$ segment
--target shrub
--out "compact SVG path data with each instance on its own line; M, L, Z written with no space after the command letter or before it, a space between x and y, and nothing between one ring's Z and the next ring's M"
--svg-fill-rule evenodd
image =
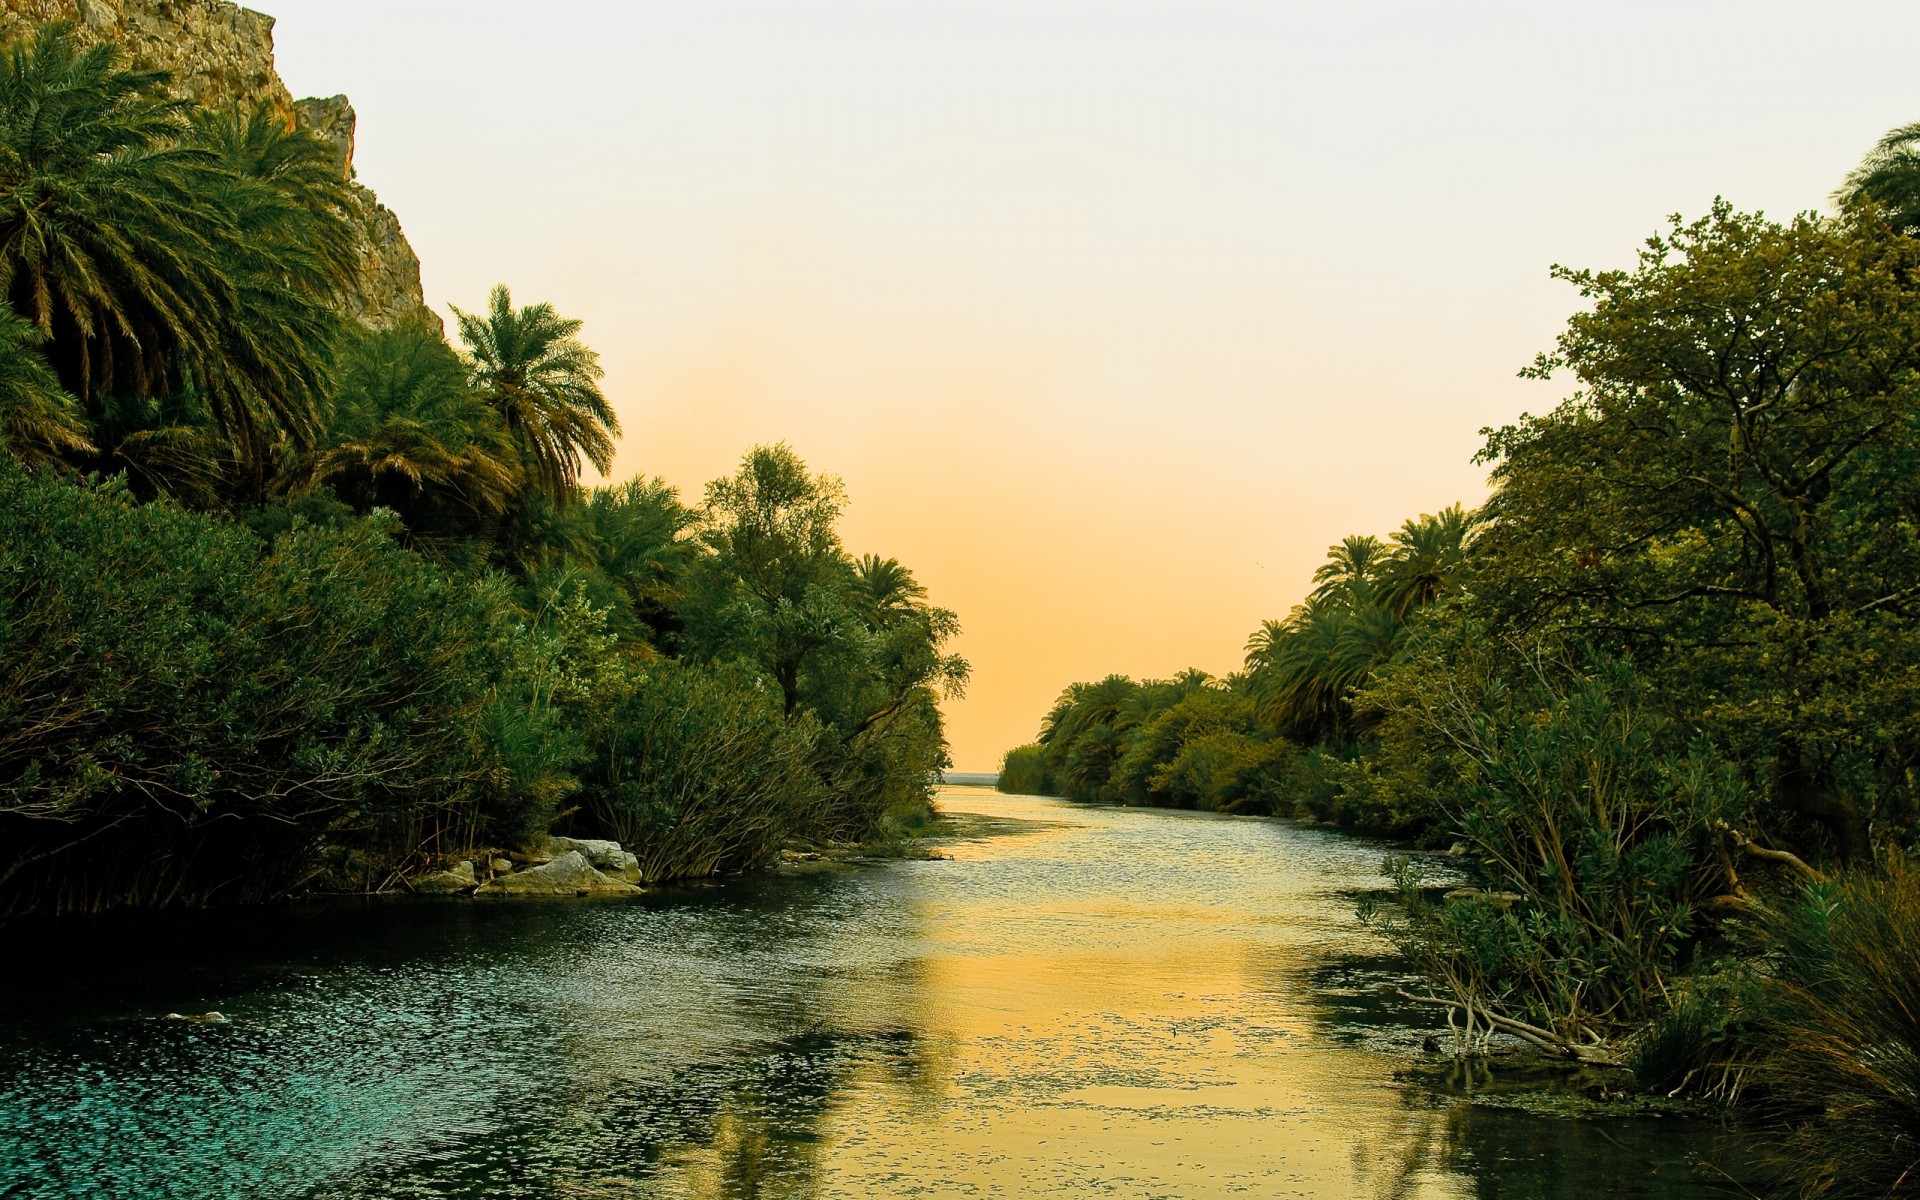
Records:
M620 842L638 857L646 880L656 881L752 868L769 860L819 803L820 786L811 768L818 728L806 722L790 724L782 716L780 694L745 669L704 667L665 661L650 665L627 695L600 713L591 734L590 756L581 769L580 824Z
M1049 795L1052 790L1046 769L1044 748L1035 742L1009 750L1004 756L996 787L1002 793L1026 795Z
M90 911L117 905L273 897L299 884L321 845L406 849L435 809L455 803L470 763L468 724L488 682L480 598L392 544L390 523L367 519L326 530L297 523L268 543L233 521L185 513L167 504L136 505L118 484L79 485L0 463L0 913Z
M1764 1051L1759 1074L1786 1115L1802 1117L1773 1155L1775 1170L1792 1194L1826 1200L1920 1195L1920 871L1896 853L1877 871L1808 886L1797 904L1768 914L1761 925L1770 947L1771 970L1761 979L1756 1006Z

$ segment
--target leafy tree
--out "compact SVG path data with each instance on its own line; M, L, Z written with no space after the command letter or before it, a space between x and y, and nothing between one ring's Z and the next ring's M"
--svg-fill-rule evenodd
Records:
M471 384L500 417L520 453L528 483L555 504L564 507L580 477L582 459L603 473L610 468L620 425L599 386L603 373L596 354L577 338L582 321L560 317L548 303L515 308L506 285L495 286L484 315L455 311L460 335L467 348Z
M780 689L785 714L793 717L801 703L801 673L812 655L832 643L843 623L852 616L846 605L849 572L836 525L845 501L844 487L836 477L812 475L790 447L779 444L754 448L743 459L737 474L708 484L702 538L714 555L711 576L720 593L702 607L721 628L707 628L704 639L716 649L729 645L755 659Z
M1920 509L1912 484L1920 456L1914 412L1920 393L1920 244L1847 222L1801 217L1783 226L1722 206L1651 241L1634 271L1560 271L1592 303L1529 374L1574 373L1583 389L1555 412L1493 432L1486 451L1497 485L1481 540L1487 566L1474 588L1500 620L1523 628L1550 623L1613 647L1656 670L1675 712L1716 731L1729 749L1755 765L1781 816L1813 821L1846 859L1869 857L1868 827L1878 814L1911 819L1905 768L1920 752L1909 663L1920 663L1920 548L1910 534Z

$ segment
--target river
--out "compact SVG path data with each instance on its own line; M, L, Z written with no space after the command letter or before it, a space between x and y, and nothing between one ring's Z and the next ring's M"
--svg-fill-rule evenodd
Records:
M1394 960L1354 919L1355 896L1380 884L1380 847L1338 833L1260 819L1079 805L949 787L941 807L995 819L937 861L903 861L762 877L608 902L379 902L183 917L8 945L0 996L0 1197L375 1198L1200 1197L1701 1197L1724 1194L1692 1160L1728 1154L1727 1136L1709 1122L1671 1118L1550 1119L1510 1103L1537 1084L1515 1064L1461 1065L1420 1048L1435 1018L1398 998ZM209 1009L230 1017L223 1026L157 1019Z

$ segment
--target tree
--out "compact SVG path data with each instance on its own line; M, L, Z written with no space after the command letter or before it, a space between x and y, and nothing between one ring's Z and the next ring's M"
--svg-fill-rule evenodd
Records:
M922 607L928 592L897 559L868 554L860 557L854 564L853 571L863 616L875 627L884 628L912 615Z
M1437 513L1407 520L1393 535L1381 569L1381 602L1397 619L1405 620L1418 610L1434 604L1460 586L1468 566L1470 551L1469 541L1474 519L1457 503Z
M1315 572L1312 596L1315 600L1326 601L1372 581L1384 556L1384 548L1376 537L1369 535L1348 536L1340 543L1330 548L1325 562Z
M304 447L314 438L329 323L325 305L300 290L288 251L299 232L251 238L235 207L242 178L213 150L188 138L188 103L164 97L165 73L122 69L118 49L108 43L81 50L67 25L54 23L8 45L0 72L0 293L48 338L47 352L61 383L97 417L106 397L188 392L259 475L274 430Z
M1843 185L1833 196L1836 201L1849 208L1869 204L1880 208L1897 233L1920 237L1920 121L1890 130L1847 177Z
M63 388L38 347L43 339L38 329L11 312L0 307L0 447L26 462L57 461L64 455L92 453L94 449L87 438L84 421L76 402Z
M1880 816L1912 821L1909 766L1920 762L1914 668L1920 665L1920 496L1912 484L1920 465L1920 291L1920 243L1853 222L1802 217L1781 225L1718 204L1710 215L1651 239L1634 271L1559 271L1591 304L1527 374L1573 373L1582 389L1552 413L1492 432L1485 452L1498 488L1486 511L1476 595L1506 628L1554 627L1630 658L1655 675L1675 717L1714 732L1729 750L1756 764L1780 822L1812 821L1850 861L1869 856L1868 824Z
M504 514L521 485L514 454L497 417L468 387L463 365L438 332L423 322L403 322L385 330L357 329L342 340L335 360L327 442L303 461L296 482L305 485L325 484L362 513L378 505L399 513L415 537L465 525Z
M801 705L800 674L810 655L834 641L837 623L848 617L844 587L850 575L836 526L846 495L836 477L812 475L791 448L783 443L749 450L736 474L707 485L703 538L714 554L714 567L737 604L714 606L712 612L734 627L734 640L746 639L754 656L781 690L785 713L791 718Z
M485 315L455 311L460 335L467 348L471 384L501 417L509 435L518 446L528 482L557 505L564 505L578 482L583 459L603 473L610 468L620 425L598 383L603 376L597 354L576 338L582 321L560 317L548 303L514 308L506 285L493 288Z

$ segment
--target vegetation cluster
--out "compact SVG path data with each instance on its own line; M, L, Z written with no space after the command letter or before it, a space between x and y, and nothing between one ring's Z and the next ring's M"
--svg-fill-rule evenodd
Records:
M837 531L845 491L782 445L758 446L693 504L656 479L586 487L583 471L610 469L619 428L579 322L495 288L484 310L457 313L458 349L428 322L369 329L337 315L355 253L343 177L331 149L267 109L202 109L168 96L168 79L51 24L0 50L0 709L0 917L269 898L310 887L381 888L459 850L518 847L552 833L620 839L655 880L757 867L788 843L884 840L921 820L947 754L938 700L963 688L968 666L947 650L958 624L895 559L849 554Z
M1499 1030L1569 1059L1625 1062L1649 1090L1753 1104L1793 1127L1780 1158L1781 1189L1810 1197L1920 1194L1919 873L1913 865L1920 795L1920 125L1895 129L1841 188L1837 214L1774 221L1718 203L1700 220L1673 219L1626 270L1555 270L1584 301L1554 346L1522 374L1574 382L1558 408L1485 433L1493 494L1482 507L1413 520L1386 541L1354 536L1331 550L1310 598L1251 637L1243 673L1140 683L1117 677L1067 689L1032 744L1009 753L1001 786L1111 802L1160 803L1327 820L1453 848L1445 885L1427 856L1391 860L1399 898L1363 912L1400 942L1469 1048Z

